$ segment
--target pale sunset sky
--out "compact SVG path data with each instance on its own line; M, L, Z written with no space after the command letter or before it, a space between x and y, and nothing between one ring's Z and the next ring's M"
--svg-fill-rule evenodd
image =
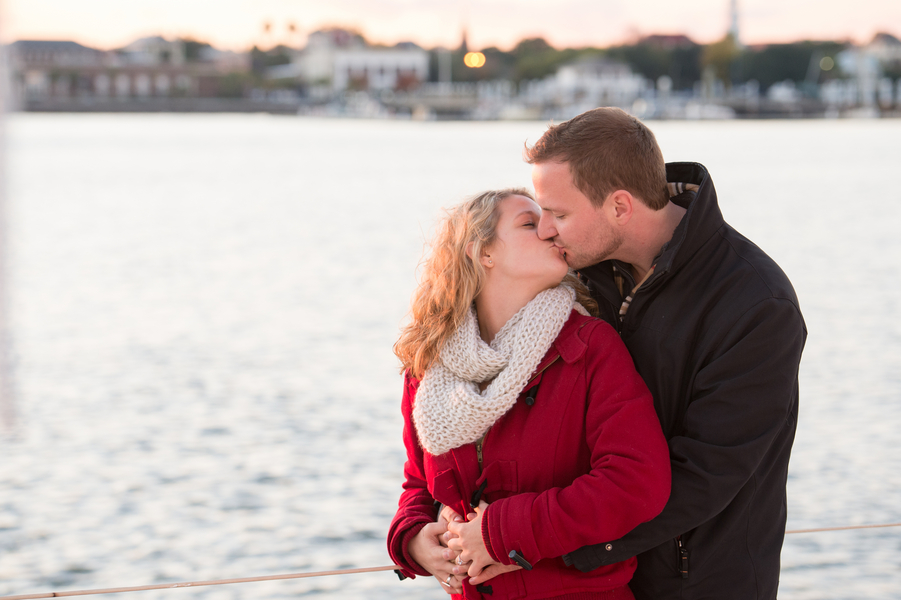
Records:
M685 33L702 44L717 40L727 32L730 0L263 0L0 0L0 35L5 42L21 39L69 40L104 49L120 47L140 37L160 34L166 37L193 37L224 49L245 50L255 44L266 48L281 42L302 47L309 32L331 24L356 28L371 42L392 44L401 41L414 41L427 48L441 45L457 47L465 26L470 48L493 46L508 49L522 38L541 36L557 47L608 46L653 33ZM876 32L885 31L901 37L901 0L739 0L741 39L746 44L795 41L804 39L869 41ZM265 22L271 23L271 33L264 33ZM296 25L296 33L289 32L290 22Z

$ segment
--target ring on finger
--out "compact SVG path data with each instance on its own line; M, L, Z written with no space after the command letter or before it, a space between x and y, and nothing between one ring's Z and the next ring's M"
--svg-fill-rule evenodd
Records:
M459 566L463 564L463 562L461 556L458 555L456 558L456 564Z

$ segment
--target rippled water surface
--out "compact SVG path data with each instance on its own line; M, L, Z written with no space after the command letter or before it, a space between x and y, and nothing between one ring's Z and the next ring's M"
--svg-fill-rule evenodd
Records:
M522 144L541 135L542 123L414 123L314 120L253 115L22 115L8 121L10 294L18 414L15 435L0 438L0 595L259 575L391 564L383 544L401 486L400 378L391 348L414 284L415 269L438 209L482 189L529 184L529 169L520 159ZM801 122L652 123L668 160L696 160L710 167L727 220L774 256L795 283L810 333L802 367L802 410L789 481L789 529L901 521L901 305L901 188L898 184L900 121L811 121ZM790 535L783 550L782 599L898 599L901 588L901 528ZM141 593L140 598L445 598L434 581L401 582L388 573Z

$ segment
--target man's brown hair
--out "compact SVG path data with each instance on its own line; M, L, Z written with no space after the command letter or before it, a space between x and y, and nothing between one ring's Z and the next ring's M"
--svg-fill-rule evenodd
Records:
M666 184L665 162L654 135L641 121L618 108L603 107L590 110L558 125L552 125L531 148L525 146L525 160L530 164L549 162L563 162L569 165L574 185L598 207L602 206L609 194L619 189L627 190L655 211L665 207L669 200Z

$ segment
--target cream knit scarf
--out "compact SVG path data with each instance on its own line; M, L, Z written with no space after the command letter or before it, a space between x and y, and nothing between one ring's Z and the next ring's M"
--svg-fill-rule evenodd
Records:
M420 443L424 450L435 456L443 454L454 448L479 440L496 421L513 407L520 393L568 319L572 309L586 315L585 309L575 301L575 292L570 286L562 285L540 293L507 322L489 345L481 339L475 309L471 309L465 321L446 343L436 363L425 372L416 395L413 417ZM483 392L478 391L478 383L494 379Z

